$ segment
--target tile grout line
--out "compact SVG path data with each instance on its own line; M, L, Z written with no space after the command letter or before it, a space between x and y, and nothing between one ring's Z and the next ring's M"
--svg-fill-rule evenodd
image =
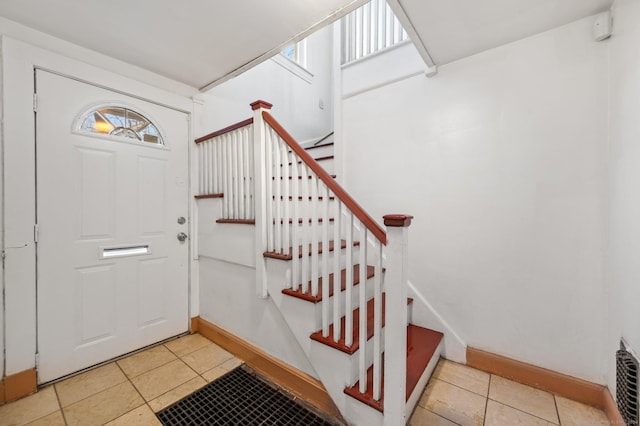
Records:
M141 406L146 404L148 404L146 400L132 381L124 371L117 361L115 363L120 370L124 375L127 380L144 402ZM122 414L114 419L113 419L106 423L108 423L117 419L123 416L140 407L140 406L139 406Z
M454 383L449 382L440 378L432 377L433 380L437 380L447 384L451 385L460 389L471 393L477 396L480 396L484 398L488 398L488 393L485 395L480 394L474 391L472 391Z
M97 392L87 396L79 400L69 404L67 406L63 407L59 400L61 410L62 410L64 414L64 408L67 408L77 404L88 399L106 391L111 389L124 383L128 380L128 377L125 375L126 380L112 385L105 388ZM108 365L110 364L106 364L104 366ZM63 382L58 382L61 383ZM57 396L57 391L56 394Z
M205 337L199 334L200 333L194 333L196 334L191 334L184 336L178 338L162 344L167 349L177 357L182 360L182 356L190 355L191 354L210 345L215 343L209 340ZM198 335L210 342L206 345L191 351L182 355L178 355L177 353L166 346L166 343L170 343L179 340L179 339L191 336L195 336Z
M512 406L504 402L495 399L489 398L492 401L500 404L518 411L520 412L536 418L552 424L552 425L559 426L559 424L557 424L549 420L534 414ZM554 400L555 402L555 397Z
M487 415L488 405L489 397L491 386L492 374L489 375L489 380L487 390L487 396L485 400L485 408L483 420L483 426L486 425L486 421Z
M556 414L558 419L558 425L561 426L562 424L559 413L559 411L556 396L555 394L551 394L553 395L554 405L556 410Z
M68 423L66 419L66 416L61 403L57 390L54 383L54 385L52 385L53 389L54 390L60 411L63 418L63 421L65 425L66 426L68 425Z
M461 424L457 423L452 420L445 417L426 408L421 406L418 407L420 407L436 416L441 418L452 423L457 426L461 426Z

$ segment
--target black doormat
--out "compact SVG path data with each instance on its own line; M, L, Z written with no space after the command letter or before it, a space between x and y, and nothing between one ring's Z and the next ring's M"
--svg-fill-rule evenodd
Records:
M157 413L158 419L166 426L201 425L247 426L252 425L305 425L332 426L336 424L327 421L293 400L293 398L271 384L267 384L265 380L247 366L243 365L231 371L176 403Z

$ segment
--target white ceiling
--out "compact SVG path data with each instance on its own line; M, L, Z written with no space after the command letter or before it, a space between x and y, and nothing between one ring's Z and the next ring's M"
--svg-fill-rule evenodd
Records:
M404 12L435 64L442 65L480 52L495 47L533 35L599 12L605 11L611 7L613 0L394 0L390 4L398 14ZM402 10L397 10L398 4Z
M255 65L270 56L293 39L341 14L341 8L362 4L362 0L226 0L190 0L186 1L166 0L0 0L0 15L27 26L79 45L155 72L201 89L243 67Z
M227 0L108 0L0 0L0 15L17 22L73 43L155 72L200 89L211 87L261 62L295 39L299 39L321 26L334 20L367 0ZM409 31L415 42L419 38L435 63L441 65L575 20L608 9L614 0L389 0L396 13L406 12L402 22L410 22L416 32Z

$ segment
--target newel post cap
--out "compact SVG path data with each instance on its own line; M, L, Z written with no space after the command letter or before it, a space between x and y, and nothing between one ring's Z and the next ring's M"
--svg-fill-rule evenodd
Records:
M270 103L263 100L258 100L250 104L252 110L256 110L262 108L267 110L271 109L273 105Z
M397 214L389 214L384 216L383 217L384 221L384 225L388 227L409 227L413 218L413 215Z

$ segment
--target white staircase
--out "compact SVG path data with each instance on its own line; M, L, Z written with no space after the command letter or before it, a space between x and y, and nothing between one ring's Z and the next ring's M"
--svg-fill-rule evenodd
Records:
M411 324L412 300L407 298L406 262L407 238L411 217L404 215L385 215L385 232L331 177L333 163L332 144L321 144L303 150L269 113L270 105L262 100L252 104L254 118L196 140L200 173L198 198L222 198L221 223L252 224L255 228L257 295L263 297L270 297L281 313L337 407L348 422L355 425L398 425L406 422L437 362L443 346L441 333Z

